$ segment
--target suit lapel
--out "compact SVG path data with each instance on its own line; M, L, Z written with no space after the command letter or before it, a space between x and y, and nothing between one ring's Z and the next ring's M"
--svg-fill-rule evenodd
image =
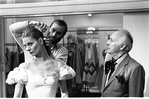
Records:
M128 63L130 59L130 56L128 54L117 67L117 68L114 73L110 78L105 87L105 88L109 86L111 82L112 84L113 80L117 77L114 76L119 75L123 70L124 72L124 70Z
M101 91L103 91L105 87L107 75L105 73L105 69L104 72L102 80L102 86Z

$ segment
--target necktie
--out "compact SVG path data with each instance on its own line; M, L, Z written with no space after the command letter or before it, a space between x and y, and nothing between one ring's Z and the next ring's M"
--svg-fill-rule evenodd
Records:
M116 61L113 57L112 60L106 62L105 65L105 73L108 74L110 70L110 73L108 79L110 78L115 69Z

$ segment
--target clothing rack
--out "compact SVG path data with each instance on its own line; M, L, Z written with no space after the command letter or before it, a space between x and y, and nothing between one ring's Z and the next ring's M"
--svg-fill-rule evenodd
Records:
M20 52L18 48L18 47L17 43L5 43L5 47L9 49L11 51L18 52L19 51Z
M5 43L5 46L17 46L17 44L15 43Z

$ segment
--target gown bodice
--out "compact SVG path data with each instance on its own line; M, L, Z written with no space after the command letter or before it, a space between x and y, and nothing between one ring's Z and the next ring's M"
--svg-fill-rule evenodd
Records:
M56 72L56 71L50 74L45 77L42 76L38 74L33 74L31 71L27 70L28 80L27 84L26 85L26 89L29 97L36 97L34 96L39 97L55 97L57 91L58 83L58 72Z
M58 81L61 80L71 79L72 78L76 75L72 68L66 65L59 67L59 66L56 68L54 70L44 77L43 76L39 74L35 74L31 71L27 69L25 65L27 64L23 63L17 68L16 68L8 74L8 76L6 80L6 83L11 84L17 83L21 83L25 85L28 96L29 97L55 97L56 95L57 89L59 84Z

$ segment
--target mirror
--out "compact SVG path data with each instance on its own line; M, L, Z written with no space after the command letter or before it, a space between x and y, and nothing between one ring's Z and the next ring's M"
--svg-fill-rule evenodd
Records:
M52 16L34 17L7 18L4 19L6 27L5 30L5 53L7 57L6 60L7 58L6 74L11 70L19 65L23 60L22 55L22 51L16 43L14 39L10 33L9 29L9 25L15 22L23 21L28 20L37 20L45 23L48 25L50 25L53 20L57 19L61 19L65 20L68 26L68 31L66 34L66 36L58 43L66 47L68 47L68 38L70 35L74 37L75 38L79 38L85 42L84 44L87 44L93 42L91 43L96 44L96 49L97 53L96 60L98 60L97 64L99 64L99 67L103 62L102 50L106 49L106 42L108 38L108 35L112 33L116 30L122 28L122 13L114 13L112 14L92 14L90 17L88 14L76 15L70 15ZM6 96L8 97L12 97L13 95L14 86L6 85ZM82 89L79 89L75 92L78 92L78 90L82 90L79 94L77 94L73 93L73 96L77 96L75 97L86 95L88 94L85 94L88 91L84 91L83 87L85 86L86 87L85 83L82 83ZM97 87L97 83L96 85L92 86L93 87ZM97 92L100 93L98 89L96 89ZM100 87L100 84L98 84L98 87ZM85 57L85 52L84 54L84 59ZM11 57L9 56L10 54L11 56ZM99 93L98 97L100 95Z

